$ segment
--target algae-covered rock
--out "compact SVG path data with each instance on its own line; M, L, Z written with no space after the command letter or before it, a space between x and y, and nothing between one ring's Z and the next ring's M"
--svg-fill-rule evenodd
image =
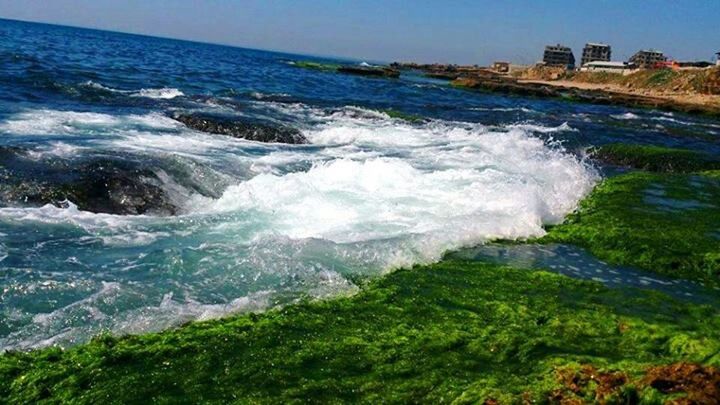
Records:
M272 143L303 144L308 142L305 136L297 129L285 126L272 125L265 123L235 119L231 119L198 114L175 114L173 118L191 128L203 132L218 134L259 142Z
M289 63L293 66L301 68L314 70L325 71L337 71L339 64L325 63L316 62L308 61L292 61Z
M392 78L396 78L400 76L400 72L394 69L381 66L360 66L345 65L338 67L337 71L341 73L364 76L385 77Z
M720 159L705 153L684 149L679 149L648 145L618 144L608 144L600 147L592 152L592 156L603 162L621 166L627 166L638 169L656 172L693 172L703 170L711 170L720 168Z
M430 266L397 271L371 283L355 296L300 304L261 314L242 315L225 319L191 324L162 333L122 337L101 336L90 343L66 350L52 348L26 353L6 353L0 357L0 403L63 402L96 403L111 400L121 403L154 402L256 402L477 403L498 401L504 403L568 401L629 403L635 400L689 397L695 386L670 390L642 384L651 369L683 362L694 364L701 370L720 365L720 319L715 308L680 302L661 294L638 291L624 292L550 273L474 262L449 261ZM683 350L676 349L678 335L701 344L683 344Z
M705 281L713 285L720 285L720 179L706 174L685 174L633 172L606 179L581 204L579 209L568 217L562 225L552 227L542 241L574 244L588 248L594 255L613 264L628 265L673 277Z

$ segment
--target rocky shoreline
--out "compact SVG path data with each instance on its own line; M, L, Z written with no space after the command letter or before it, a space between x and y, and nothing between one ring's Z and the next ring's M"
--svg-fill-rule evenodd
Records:
M503 77L498 75L486 75L488 76L458 77L452 81L451 85L456 87L489 91L498 93L537 97L557 98L597 104L616 105L644 108L651 108L695 114L705 114L720 116L720 107L703 103L681 102L673 98L650 95L643 95L624 92L600 89L587 89L575 87L556 85L533 81L524 81L512 78Z
M393 63L390 67L400 70L416 70L431 78L449 80L451 85L455 87L506 94L545 98L556 98L588 103L612 105L620 105L643 108L652 108L696 114L705 114L720 116L720 100L718 96L705 94L692 94L693 97L683 97L683 95L670 95L647 88L643 93L621 89L608 83L587 83L552 80L537 80L501 74L484 67L435 64ZM697 102L697 98L705 98Z

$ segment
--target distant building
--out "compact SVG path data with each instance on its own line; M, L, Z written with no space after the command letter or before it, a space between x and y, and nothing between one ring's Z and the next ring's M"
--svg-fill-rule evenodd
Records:
M571 48L558 44L556 45L550 45L545 47L543 58L543 62L548 66L562 66L573 70L575 66L575 58L572 52Z
M716 57L716 65L719 66L720 66L720 52L717 52L716 55L717 59Z
M613 73L628 74L632 72L635 67L634 65L623 62L599 61L594 61L583 64L579 71L598 72L606 72Z
M662 64L667 61L667 58L662 52L653 50L640 50L628 60L631 63L633 63L639 67L647 69L648 68L652 68L659 64Z
M492 69L497 72L500 73L508 73L510 69L510 63L508 62L501 61L497 61L493 63L493 65Z
M582 57L581 62L581 67L587 63L597 61L601 61L606 62L610 61L611 57L611 49L610 45L605 44L593 43L587 43L583 49Z

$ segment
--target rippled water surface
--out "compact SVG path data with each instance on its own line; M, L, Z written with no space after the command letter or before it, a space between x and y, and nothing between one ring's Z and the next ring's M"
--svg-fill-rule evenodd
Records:
M289 62L307 57L130 35L0 20L0 143L3 153L23 150L21 160L0 156L0 166L12 171L15 165L61 168L54 172L38 170L32 176L48 182L90 161L138 162L177 209L172 215L117 215L80 210L74 201L39 206L23 201L0 207L0 349L80 342L104 329L120 333L158 330L193 319L205 319L233 312L267 308L306 296L318 297L355 291L354 278L377 275L399 266L436 261L448 250L474 246L496 238L513 239L543 235L543 225L559 223L598 182L602 171L583 159L587 147L610 142L654 143L718 152L719 125L706 119L652 111L465 92L411 73L393 80L356 77L293 67ZM191 130L171 117L177 112L213 114L299 129L310 143L301 145L265 144ZM412 122L389 117L387 109L428 118Z

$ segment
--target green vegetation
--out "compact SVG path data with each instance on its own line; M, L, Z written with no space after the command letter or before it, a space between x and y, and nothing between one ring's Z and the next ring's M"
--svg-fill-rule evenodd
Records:
M103 335L90 343L63 351L56 347L28 353L8 353L0 357L0 402L72 401L76 403L201 402L395 402L474 402L494 399L506 403L528 400L643 400L655 402L671 397L709 398L720 366L720 316L715 308L679 302L658 293L612 290L593 282L581 281L550 273L473 262L449 261L440 264L398 271L371 283L356 296L294 305L284 309L189 325L162 333L116 338ZM709 376L695 385L684 383L683 374L703 372Z
M636 172L632 172L605 180L582 202L578 211L570 215L563 224L552 228L541 241L576 244L588 248L595 256L615 264L634 266L673 277L701 280L714 286L720 283L720 179L712 176L715 172L709 172L702 175ZM686 156L680 152L677 162L683 162Z
M593 156L607 163L656 172L693 172L703 170L720 169L720 159L704 153L685 149L668 148L656 146L625 144L609 144L598 148L594 152Z
M290 64L296 67L314 70L327 71L336 71L341 66L338 64L323 63L308 61L294 61Z
M673 82L680 75L676 71L669 69L657 69L652 71L645 80L645 87L663 87Z
M417 115L409 114L399 111L391 109L385 109L380 111L393 118L401 119L412 123L416 123L425 121L424 117Z

